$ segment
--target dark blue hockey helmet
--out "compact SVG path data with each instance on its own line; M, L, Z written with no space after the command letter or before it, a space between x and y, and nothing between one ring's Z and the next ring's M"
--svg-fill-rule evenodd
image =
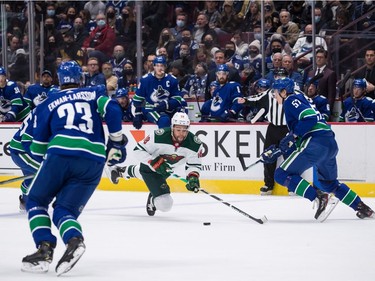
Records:
M128 90L125 88L120 88L118 89L117 90L115 96L117 98L128 97Z
M6 76L6 72L4 67L0 67L0 75L2 75Z
M61 86L65 84L80 84L81 79L82 75L82 69L78 63L74 61L67 61L61 63L57 71L57 75L59 80L60 86Z
M294 93L294 81L290 78L285 78L283 79L279 79L275 80L272 87L274 90L278 90L280 94L280 92L285 89L287 94L291 94Z
M352 86L355 87L365 89L367 86L366 80L364 79L355 79L353 82Z
M263 78L259 79L256 83L256 87L259 88L269 89L271 85L271 84L270 80Z
M217 66L216 72L220 72L221 71L225 72L229 72L229 69L227 64L221 64Z
M166 65L167 64L166 60L164 56L158 56L156 57L155 57L153 61L153 65L160 64Z

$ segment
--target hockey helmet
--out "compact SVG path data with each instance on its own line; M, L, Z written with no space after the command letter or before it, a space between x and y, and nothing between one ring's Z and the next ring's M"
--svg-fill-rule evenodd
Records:
M262 78L258 80L256 84L256 87L259 88L269 89L271 85L270 80L263 78Z
M278 77L279 78L283 77L283 78L288 76L288 70L287 72L286 68L282 67L280 67L274 70L274 77Z
M309 86L311 84L315 85L315 87L317 87L319 83L319 79L313 79L313 77L308 77L306 80L305 85Z
M153 63L154 67L156 64L161 64L165 65L167 64L166 60L164 56L158 56L154 58Z
M118 89L117 90L115 96L117 98L128 97L128 90L125 88L120 88Z
M68 61L66 62L62 62L58 69L57 74L60 85L61 86L65 84L80 84L82 74L82 70L80 66L77 62L73 61Z
M171 122L171 127L173 128L174 125L180 125L189 127L190 125L190 120L187 114L183 112L176 112L173 116Z
M367 86L366 80L364 79L355 79L353 82L352 86L355 87L365 89Z
M0 75L2 75L6 76L6 72L4 67L0 67Z
M229 69L227 64L221 64L217 66L216 72L220 72L221 71L225 72L229 72Z
M283 79L277 79L273 84L272 88L279 91L279 93L283 90L285 89L287 94L292 94L294 91L294 81L290 78L285 78Z

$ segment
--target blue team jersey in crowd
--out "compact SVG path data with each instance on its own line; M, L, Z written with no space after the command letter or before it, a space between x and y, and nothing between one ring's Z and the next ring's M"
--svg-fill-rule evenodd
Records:
M30 109L27 104L24 100L21 93L19 88L16 83L17 82L11 81L7 81L7 82L4 88L0 88L0 101L6 101L10 102L11 106L10 111L6 112L11 115L13 120L8 120L11 121L21 121L29 114L30 110Z
M328 121L330 114L330 109L327 98L323 96L319 95L316 96L312 98L312 100L315 105L317 110L323 115L326 121Z
M291 95L286 98L283 104L285 115L286 120L289 130L302 139L304 139L311 135L326 135L328 131L331 136L331 130L330 126L326 122L324 116L318 111L317 111L315 106L310 99L301 93Z
M182 104L184 100L181 96L178 81L173 75L167 74L161 79L156 78L153 73L145 74L141 79L133 99L134 106L139 109L145 100L146 105L153 105L162 101L168 101L168 106L167 110L171 110L174 109Z
M25 94L24 95L24 99L31 109L35 108L38 105L48 96L49 91L53 89L57 91L58 87L54 85L52 85L48 87L46 87L41 84L34 84L29 86Z
M36 108L34 121L33 138L30 150L34 155L41 156L45 154L72 155L95 160L99 162L105 162L106 158L104 132L102 124L102 117L106 121L109 133L114 133L122 131L121 118L122 114L119 106L115 100L108 98L104 85L100 85L95 87L66 89L50 94L47 100L41 104ZM106 114L109 108L111 109L111 114ZM101 132L101 135L95 132Z

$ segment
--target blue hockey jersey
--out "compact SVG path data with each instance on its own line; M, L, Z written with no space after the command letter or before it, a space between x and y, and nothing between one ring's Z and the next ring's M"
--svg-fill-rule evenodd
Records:
M302 140L311 135L326 135L328 131L331 136L331 130L330 126L326 123L325 119L321 113L317 111L315 106L310 99L301 93L296 93L291 95L286 98L283 104L287 125L290 130Z
M371 99L367 97L363 97L360 99L354 99L351 97L349 97L343 101L343 109L340 115L339 121L342 122L373 122L374 120L374 114L372 110L372 99Z
M104 85L101 85L92 87L68 89L53 93L49 95L48 99L37 107L35 113L32 145L30 147L31 153L38 156L42 156L47 153L51 154L68 155L73 155L91 159L101 162L105 162L106 158L106 152L104 134L102 123L102 117L106 121L109 133L116 133L121 132L122 128L121 120L122 114L120 107L115 100L108 98Z
M6 120L9 121L21 121L30 113L30 109L27 104L24 100L21 93L19 88L16 83L17 82L11 81L7 81L7 82L5 86L6 87L0 88L0 100L2 103L5 102L10 102L11 106L9 111L6 113L13 117L12 118L11 120Z
M25 94L24 93L24 98L27 104L29 105L30 109L33 109L38 105L48 96L48 92L53 89L57 91L58 87L54 85L52 85L48 87L42 86L44 85L37 83L39 84L34 84L29 86Z

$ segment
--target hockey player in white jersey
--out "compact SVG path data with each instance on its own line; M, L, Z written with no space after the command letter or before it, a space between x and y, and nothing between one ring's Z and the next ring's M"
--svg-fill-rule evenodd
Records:
M166 180L173 172L174 168L181 165L185 165L187 183L186 187L189 191L198 192L200 186L199 179L201 168L201 161L202 143L199 138L189 131L190 121L186 113L178 112L173 115L170 128L159 129L138 143L134 150L138 158L146 159L137 165L131 165L124 167L112 167L110 180L115 184L119 183L119 177L130 178L136 178L144 180L150 192L147 202L146 208L148 215L153 216L156 210L167 212L172 208L173 200L170 194L170 188Z

